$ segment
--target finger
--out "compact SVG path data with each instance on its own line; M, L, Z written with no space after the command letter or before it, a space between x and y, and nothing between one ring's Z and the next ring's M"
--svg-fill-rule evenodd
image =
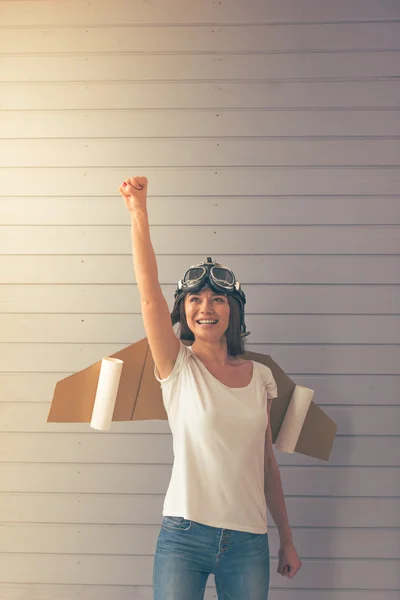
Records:
M147 178L145 177L134 177L127 181L132 185L132 187L137 190L140 191L147 185Z
M135 183L143 185L143 186L147 184L148 181L146 177L142 176L137 176L130 179L131 184L132 183L135 184Z
M287 575L289 579L293 578L299 569L295 567L291 567L289 570L288 575Z
M126 180L126 181L122 183L120 187L121 187L122 193L127 197L134 195L134 187L131 185L130 180Z
M133 185L132 186L131 180L127 179L123 184L122 183L124 192L127 195L134 195L133 190L140 191L139 188L138 188Z
M130 195L126 193L126 188L121 184L118 189L118 192L125 198L126 198Z

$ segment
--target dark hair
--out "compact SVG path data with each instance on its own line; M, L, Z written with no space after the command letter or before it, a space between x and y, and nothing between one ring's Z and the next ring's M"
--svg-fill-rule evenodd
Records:
M245 351L244 346L244 339L240 334L240 306L238 301L232 295L227 295L228 303L230 307L229 325L225 334L227 341L227 351L229 355L234 356L242 355ZM184 304L185 295L174 307L171 313L172 324L180 323L179 330L179 339L187 341L194 341L195 337L193 333L190 329L187 323Z

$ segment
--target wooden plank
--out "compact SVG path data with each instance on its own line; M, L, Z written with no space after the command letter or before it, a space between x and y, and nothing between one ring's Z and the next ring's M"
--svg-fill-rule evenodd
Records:
M376 79L369 81L322 81L284 82L280 81L278 86L275 82L224 82L210 83L198 81L188 82L59 82L55 86L52 82L34 83L1 83L2 105L3 110L17 110L104 109L176 109L178 97L180 109L255 108L297 109L302 108L325 108L393 109L399 109L400 82L395 80Z
M14 523L43 523L126 525L161 525L164 494L91 494L61 493L1 492L0 497L0 510L3 522ZM287 495L285 490L285 499L291 527L316 527L344 528L361 527L359 528L400 528L400 499L380 497L373 498L361 497L303 497ZM273 520L269 516L269 522L273 528Z
M247 194L252 195L265 195L266 191L272 195L324 195L329 188L331 195L367 194L376 195L399 195L400 168L394 167L385 168L381 167L356 167L352 168L338 167L327 168L321 167L217 167L211 168L186 168L176 169L170 168L142 169L140 174L149 178L149 193L161 195L167 193L172 196L205 195L243 196ZM63 182L63 196L88 195L97 196L97 191L106 196L114 194L116 203L122 200L118 193L118 188L122 181L133 174L125 168L66 168L58 167L53 169L41 168L25 168L24 172L36 195L53 196L60 193L60 182ZM4 196L11 195L15 192L15 168L0 169L0 185Z
M251 343L261 344L267 341L271 344L397 344L400 338L400 315L331 315L327 314L311 315L248 314L246 318L247 329L251 332ZM96 343L109 344L125 342L128 346L133 332L137 340L146 336L141 314L93 314L89 313L73 314L33 314L29 313L9 314L0 314L0 343L10 342L15 343Z
M9 110L0 112L0 129L4 138L16 138L29 139L42 138L45 132L45 139L64 138L131 138L134 133L135 139L150 136L179 138L196 137L248 137L257 138L261 136L277 137L304 136L345 136L389 136L400 135L400 121L397 111L383 111L378 108L360 110L344 107L339 110L326 108L320 111L316 106L313 110L301 109L281 110L278 106L271 110L254 108L250 110L221 108L215 109L202 109L194 108L183 111L172 107L167 110L158 109L148 110L144 108L138 110L127 108L123 110L98 109L94 111L78 109L72 110L63 110L59 108L51 110Z
M57 585L38 583L39 584L5 583L0 585L0 590L8 600L26 600L27 596L31 600L69 600L83 597L87 600L153 600L153 590L151 586L124 586L120 585L110 586L69 584ZM269 587L275 600L376 600L376 590L360 590L338 589L334 590L320 589L313 590L309 589L280 589L276 587ZM379 590L379 600L398 600L398 591ZM206 587L204 600L215 600L216 596L215 586Z
M350 285L287 285L249 284L244 287L246 295L246 315L255 314L277 315L281 314L316 315L320 314L331 315L349 314L397 315L400 304L400 286L369 285L367 294L364 286ZM3 284L1 288L0 308L3 313L25 313L29 308L29 313L64 313L73 314L89 313L93 314L112 313L141 313L140 295L136 284L117 285L81 285L71 284L11 285ZM172 310L176 285L163 285L162 290L170 310Z
M97 464L7 463L1 463L0 468L0 492L33 492L131 494L161 494L166 492L169 483L171 472L171 465ZM322 496L370 496L389 497L400 496L400 483L395 467L336 467L325 465L321 466L281 466L280 470L285 495Z
M143 556L79 555L19 554L4 554L0 563L0 580L10 582L17 581L21 583L77 584L118 585L151 585L153 568L153 556ZM338 589L353 589L396 590L399 582L398 561L394 560L358 559L319 560L305 558L301 569L296 577L296 587L317 589L323 587L328 580ZM271 587L282 586L282 577L277 572L278 560L271 559ZM210 577L208 586L212 587L214 578Z
M371 196L355 197L305 197L301 196L287 197L219 197L215 196L201 197L172 197L166 196L159 198L149 195L148 211L151 227L158 225L186 225L195 222L199 225L332 225L400 225L400 197ZM14 195L12 202L10 197L0 197L0 217L3 225L126 225L128 216L124 201L117 202L115 197L37 197L31 196L22 198Z
M283 4L278 0L270 0L266 2L258 0L249 0L245 6L241 0L231 0L228 9L224 2L216 3L211 0L204 0L201 4L179 0L174 0L169 3L167 9L163 0L153 0L150 5L139 0L114 0L112 5L106 0L99 0L82 5L81 0L69 0L67 4L61 0L53 0L50 4L42 0L20 2L17 6L10 0L2 3L2 26L20 27L25 26L103 26L112 24L133 25L197 24L238 24L259 23L334 22L359 21L362 14L362 21L377 21L392 20L399 17L399 11L395 2L382 3L378 0L336 0L334 5L328 0L288 0Z
M107 555L153 555L160 529L160 525L102 525L66 524L0 523L0 553L64 554ZM400 545L398 539L398 530L388 530L377 528L304 528L300 527L293 530L297 553L303 558L335 559L370 559L374 558L400 560ZM276 559L279 546L279 536L276 527L269 525L268 529L271 559Z
M345 79L356 80L400 76L400 64L397 51L364 52L335 52L268 54L240 54L237 48L231 53L224 53L184 54L120 54L116 55L91 53L87 56L55 55L12 55L3 57L0 81L5 82L88 82L154 81L192 81L194 72L197 80L209 81L242 80L247 81L275 79L280 81L321 80ZM144 46L148 53L148 45Z
M135 164L137 169L144 169L150 164L154 167L191 167L194 163L199 167L207 167L211 164L226 167L234 165L247 166L252 168L263 166L313 167L372 166L388 167L392 165L399 165L400 139L375 139L361 138L356 140L308 139L250 139L228 140L217 138L210 140L192 140L166 139L149 140L143 139L121 139L116 138L104 140L77 139L65 140L44 139L30 140L0 140L0 158L2 167L78 167L89 164L92 168L109 167L131 169L130 165Z
M338 433L342 436L351 436L350 444L354 446L354 436L361 436L400 435L400 404L391 406L384 405L384 398L380 403L378 394L376 406L351 405L347 406L326 405L325 411L338 425ZM106 437L91 429L89 423L70 424L50 423L46 422L51 397L50 395L47 402L0 402L1 431L10 433L27 432L67 433L80 432L92 433L92 437L97 436L103 441ZM112 433L169 433L169 428L166 421L149 421L127 422L118 421L112 423ZM344 442L337 439L336 444L340 445ZM315 399L317 403L319 394L317 390ZM370 437L367 443L374 444ZM128 439L119 443L129 443ZM400 460L398 456L390 460ZM93 461L96 455L93 450ZM395 446L399 441L393 441ZM317 460L314 464L321 464ZM381 443L375 440L375 444ZM312 459L306 459L307 463ZM96 443L90 441L86 443ZM132 459L133 454L129 454Z
M249 343L245 347L250 351L268 354L288 373L304 375L308 374L369 375L400 375L400 347L396 345L281 345L254 344ZM64 344L15 343L11 344L0 344L1 366L3 372L18 373L22 372L69 373L83 369L104 357L117 352L128 345L123 343L115 344ZM129 344L140 339L133 334Z
M104 464L113 463L132 464L139 463L150 464L155 463L172 465L173 455L171 435L161 434L109 434L101 437L87 433L36 433L14 432L4 433L8 428L7 421L2 427L2 435L0 441L0 453L3 461L33 463L39 462L64 463L68 462ZM396 425L392 428L385 427L384 433L380 435L383 420L393 418L400 422L400 407L391 414L387 407L379 407L382 415L380 424L367 424L368 430L377 432L371 435L354 433L337 435L329 462L329 466L391 466L400 467L400 424L397 427L397 435L386 433L387 429L396 431ZM321 465L320 461L296 454L289 454L276 451L276 457L279 465ZM365 421L368 417L368 411L364 417L361 407L349 407L340 417L339 421L350 421L353 417L356 422ZM329 413L335 417L340 411L329 407ZM371 420L378 411L370 411ZM362 430L364 422L357 428ZM16 428L11 425L11 430Z
M371 226L367 225L342 227L338 226L299 226L295 227L275 226L206 226L189 225L185 226L156 226L152 228L151 236L155 253L164 254L181 254L183 250L189 248L200 256L206 246L210 255L223 253L234 254L371 254L397 254L399 250L399 238L400 226L392 225ZM130 224L118 226L2 226L1 231L0 254L128 254L132 252Z
M154 27L137 27L133 24L120 27L111 25L104 27L99 26L52 28L47 26L44 30L37 26L29 29L25 28L21 36L21 29L9 27L3 30L0 40L0 53L15 54L46 54L105 53L142 52L162 53L175 52L179 53L196 52L290 52L296 53L330 51L337 50L344 51L371 50L378 51L399 49L400 31L400 23L394 20L383 22L300 23L296 24L275 23L267 25L256 23L214 27L206 24L194 26L165 26L157 28L157 36L153 35Z
M400 406L399 385L399 375L379 375L373 374L355 375L351 374L347 375L323 374L319 375L290 373L287 374L292 377L298 385L303 385L316 391L316 400L319 405L356 405L374 406L378 404ZM55 385L57 381L72 374L72 372L18 372L10 373L2 372L0 376L0 388L2 392L2 402L11 403L17 403L22 402L27 403L48 402L52 397Z
M288 285L319 284L369 284L400 284L400 256L340 255L310 255L304 256L292 255L289 260L286 255L260 255L254 256L237 254L229 255L225 253L212 257L233 269L242 285L261 284L284 284ZM132 284L134 277L131 253L121 256L105 255L101 256L91 255L0 255L0 266L4 283L17 284L77 284L81 285L104 284ZM205 254L160 255L158 252L157 259L159 278L162 285L173 285L175 290L178 280L189 266L206 259Z

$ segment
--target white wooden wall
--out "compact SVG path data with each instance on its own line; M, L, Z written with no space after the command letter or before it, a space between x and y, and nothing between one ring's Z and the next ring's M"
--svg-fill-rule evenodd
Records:
M117 188L124 178L141 173L149 178L149 209L161 283L171 307L174 287L186 267L210 255L233 267L248 296L249 349L269 353L299 383L316 389L316 400L338 424L338 437L329 463L278 453L290 521L303 568L292 582L277 575L278 535L269 517L272 560L271 600L396 600L400 589L400 343L400 202L400 2L390 0L72 0L0 1L0 213L2 225L0 235L0 386L0 598L6 600L150 600L153 557L172 460L171 436L166 422L114 423L110 434L95 433L88 425L47 424L46 420L55 382L144 336L133 272L129 220ZM214 580L210 577L206 600L215 598Z

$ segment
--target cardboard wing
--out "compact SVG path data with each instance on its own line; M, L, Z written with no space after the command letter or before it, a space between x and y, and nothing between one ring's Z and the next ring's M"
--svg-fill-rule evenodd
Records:
M305 412L294 405L294 412L290 414L298 387L269 355L260 354L246 351L244 357L266 365L270 368L277 384L278 392L278 397L272 401L270 417L273 443L282 451L294 452L319 459L328 461L330 456L337 429L335 422L317 405L310 399L304 404ZM295 441L292 445L292 440L281 439L283 431L290 433L292 427L298 431ZM287 420L294 417L295 423ZM300 397L300 406L303 399Z
M123 364L115 391L116 397L113 403L112 421L167 420L167 414L163 404L161 386L154 376L154 364L147 337L111 355L111 359L119 359ZM101 360L87 368L57 382L48 416L47 422L92 422L102 362ZM328 461L330 455L337 428L335 423L310 399L301 414L292 411L292 421L297 429L295 440L290 449L285 449L285 439L276 447L285 451L294 452ZM273 400L271 408L271 431L274 445L282 437L292 408L295 394L298 387L274 361L267 355L246 351L243 358L264 364L271 369L278 388L278 397Z

